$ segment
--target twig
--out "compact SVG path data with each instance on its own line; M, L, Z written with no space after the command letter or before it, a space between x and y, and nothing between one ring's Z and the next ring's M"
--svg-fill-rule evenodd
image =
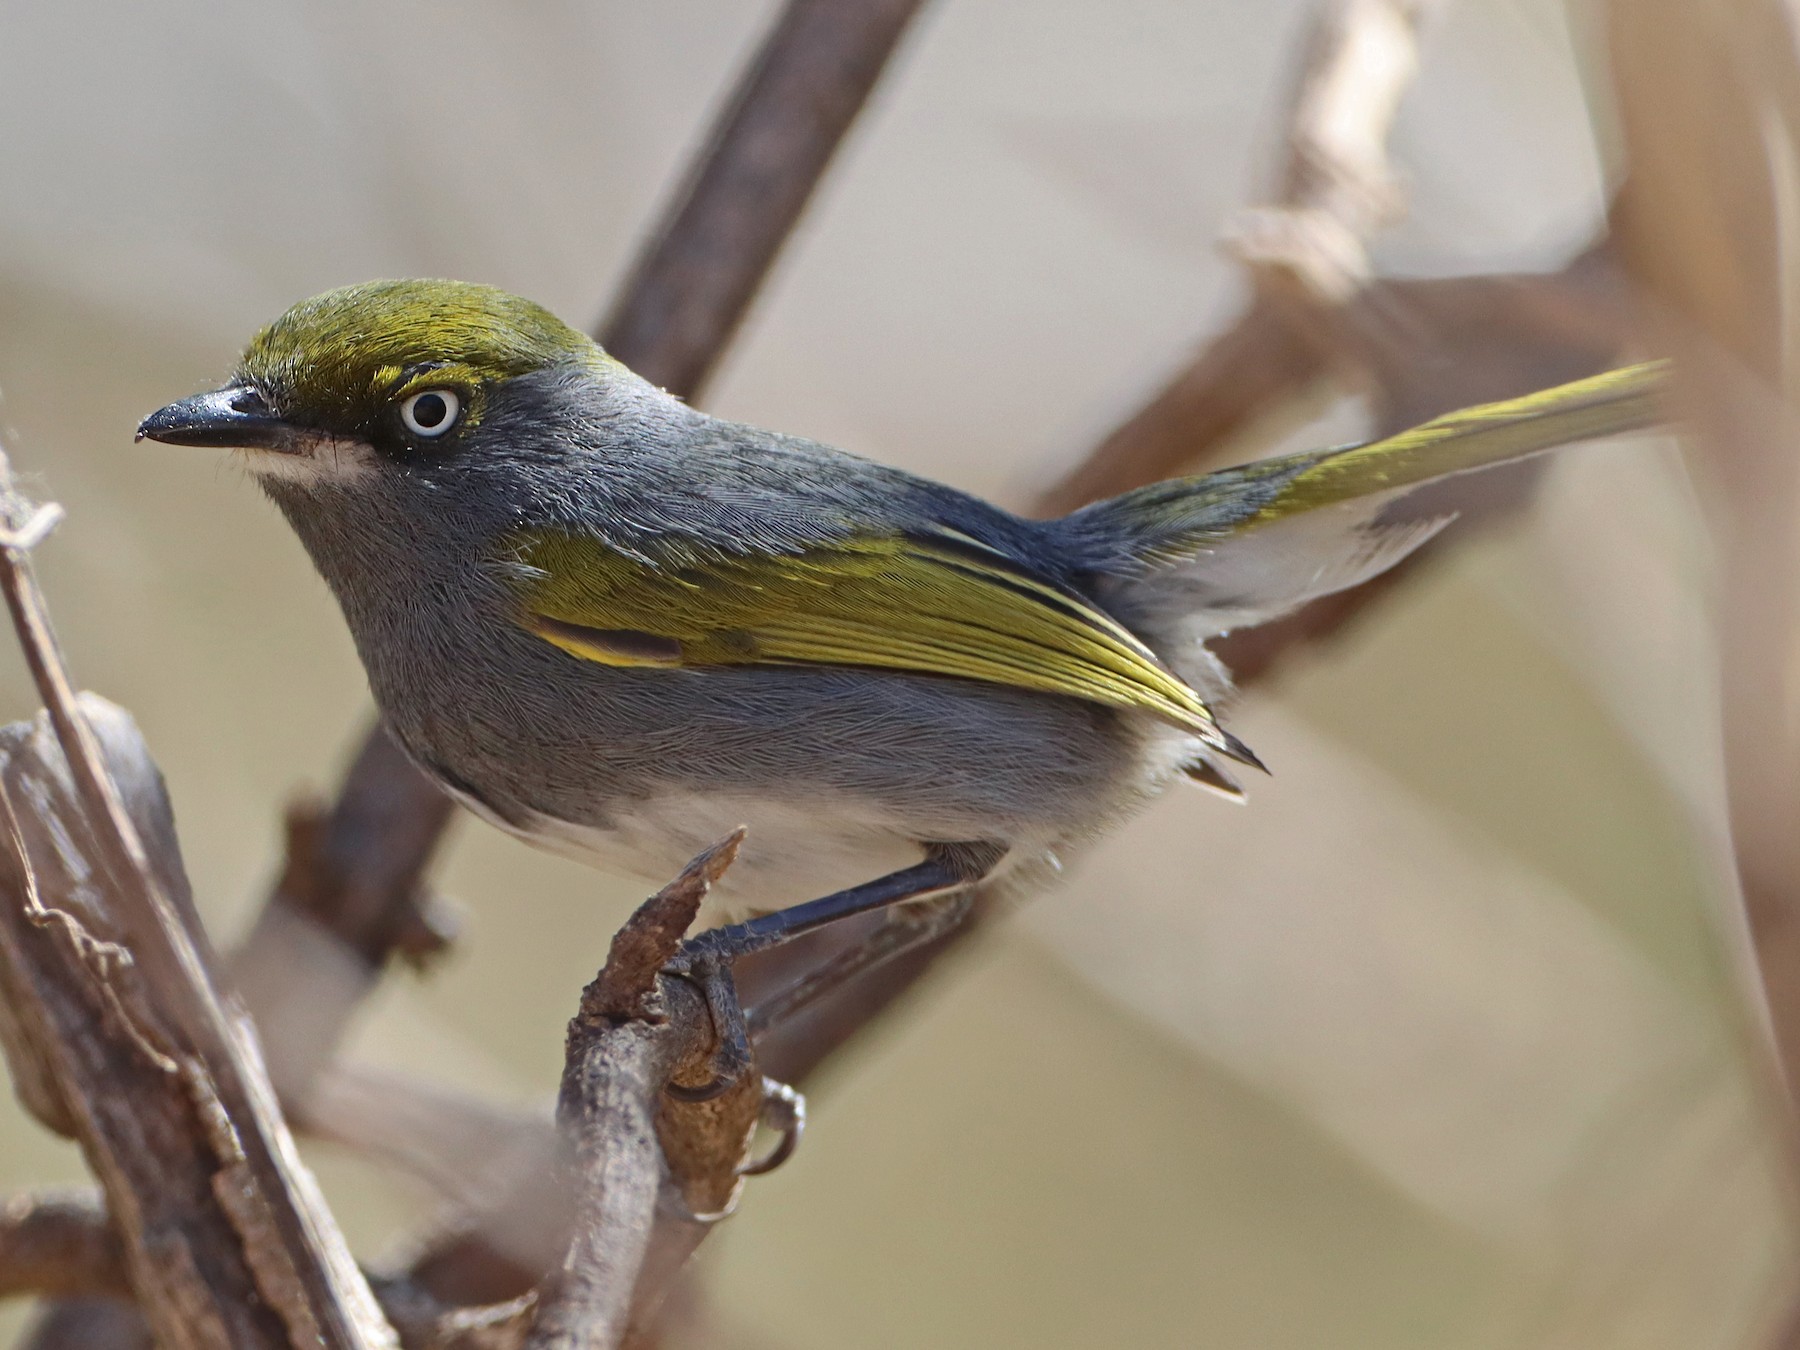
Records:
M131 1294L125 1252L95 1191L85 1189L22 1194L0 1202L0 1298L32 1294L77 1299L123 1299ZM373 1277L370 1284L407 1350L517 1350L524 1340L535 1302L530 1296L477 1307L448 1306L405 1278ZM87 1340L71 1340L68 1344L87 1346Z
M695 169L634 266L616 304L598 329L602 345L642 376L690 399L697 399L846 132L850 128L923 0L790 0L718 122Z
M1434 0L1325 0L1308 35L1285 118L1284 152L1272 202L1244 211L1226 232L1226 246L1245 266L1252 296L1240 315L1145 407L1103 440L1077 468L1038 497L1034 510L1046 516L1063 514L1096 499L1178 473L1227 445L1258 419L1301 396L1343 356L1331 341L1339 325L1326 312L1354 302L1371 284L1366 248L1369 234L1401 215L1404 201L1384 147L1401 99L1417 68L1417 32Z
M18 804L19 835L0 842L0 988L14 1013L14 1031L26 1039L53 1084L62 1127L80 1139L89 1165L122 1218L119 1233L138 1303L163 1344L172 1347L244 1346L248 1350L285 1350L293 1344L285 1326L259 1292L260 1276L247 1251L251 1239L215 1192L215 1182L242 1163L220 1153L220 1131L208 1128L195 1076L157 1047L171 1044L168 1025L149 1001L136 964L104 972L90 958L93 944L126 938L125 925L89 840L89 824L45 714L32 723L0 730L0 777L7 799ZM110 769L139 745L123 713L89 698L84 712L104 738ZM155 805L136 793L128 798L138 819L147 821ZM288 1296L286 1281L277 1281L276 1298ZM38 916L54 912L64 917L48 924ZM16 1062L18 1047L8 1040L8 1057Z
M0 1204L0 1297L14 1297L22 1294L57 1295L93 1294L124 1295L129 1291L123 1247L108 1224L96 1194L88 1189L17 1196Z
M1260 285L1295 293L1314 306L1348 302L1371 279L1366 246L1372 234L1402 216L1405 200L1385 147L1398 108L1418 69L1418 31L1438 0L1328 0L1314 19L1286 120L1286 151L1274 203L1245 212L1227 239L1233 252L1251 269Z
M213 1161L203 1175L230 1223L255 1288L297 1341L344 1347L391 1345L392 1339L334 1224L300 1168L247 1034L218 1001L188 920L192 908L171 898L168 878L180 869L170 858L157 868L106 764L88 714L69 681L27 555L55 518L17 495L0 456L0 584L68 775L64 831L72 827L101 883L87 904L110 914L115 931L94 933L96 940L123 943L142 978L127 985L97 972L73 929L86 926L81 915L45 929L26 910L45 862L20 845L5 850L16 913L26 927L10 930L8 992L36 991L37 1007L15 1015L35 1018L36 1052L57 1071L57 1086L116 1210L124 1214L143 1201L145 1158L123 1156L143 1137L123 1138L94 1096L118 1091L118 1083L98 1081L123 1032L130 1046L123 1056L150 1074L155 1092L173 1059L191 1127L197 1126ZM209 1298L220 1292L192 1282L167 1283L142 1247L133 1271L171 1297ZM78 964L86 993L58 987L70 957ZM110 1035L92 1020L97 993L99 1015L113 1023ZM182 1326L169 1343L186 1343L194 1330ZM80 865L51 847L57 863ZM167 1049L146 1060L145 1044ZM57 763L44 763L41 772L59 774ZM164 1306L164 1329L177 1316Z
M338 1144L373 1162L399 1168L430 1185L439 1195L465 1212L484 1209L496 1192L518 1197L536 1176L554 1174L558 1154L556 1128L550 1112L502 1104L438 1082L367 1065L339 1062L330 1066L316 1082L309 1115L309 1134ZM542 1188L536 1228L555 1233L558 1193L553 1183Z
M707 893L735 859L746 835L742 827L693 859L675 879L637 910L614 936L605 965L584 992L569 1034L571 1062L582 1038L597 1034L604 1024L622 1020L650 1020L660 972L670 964ZM569 1079L565 1074L564 1087L569 1088Z
M585 991L572 1021L558 1114L570 1150L572 1175L578 1192L575 1232L560 1270L545 1290L528 1345L533 1350L600 1350L623 1344L635 1306L644 1299L639 1278L651 1244L666 1174L671 1182L670 1204L685 1207L697 1177L682 1177L680 1153L666 1161L658 1111L666 1088L689 1065L704 1066L716 1038L703 1000L688 982L662 976L707 891L735 857L743 836L741 830L693 860L678 878L644 904L615 938L607 964ZM732 1188L755 1116L729 1139L723 1168L716 1168L720 1150L712 1150L715 1168ZM711 1133L717 1137L719 1118L711 1112ZM684 1104L670 1103L666 1110L678 1113Z

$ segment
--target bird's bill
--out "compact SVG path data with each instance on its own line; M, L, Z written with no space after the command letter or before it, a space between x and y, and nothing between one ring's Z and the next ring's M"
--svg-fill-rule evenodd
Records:
M135 437L173 445L254 449L293 454L306 452L308 438L304 432L272 414L256 390L240 385L232 385L175 402L154 412L140 423Z

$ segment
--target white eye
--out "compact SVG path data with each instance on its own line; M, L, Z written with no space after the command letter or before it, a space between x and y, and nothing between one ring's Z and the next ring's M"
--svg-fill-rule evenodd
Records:
M449 389L429 389L409 396L400 405L401 419L408 430L421 437L434 438L444 434L455 424L461 409L460 395Z

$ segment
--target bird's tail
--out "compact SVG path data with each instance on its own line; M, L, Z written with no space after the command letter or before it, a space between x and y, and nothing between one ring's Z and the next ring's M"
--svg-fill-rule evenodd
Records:
M1057 523L1068 554L1083 561L1098 601L1145 640L1205 698L1217 698L1227 688L1223 672L1202 645L1208 638L1268 621L1314 598L1358 584L1393 566L1449 522L1455 510L1413 490L1436 480L1525 458L1568 443L1627 432L1656 424L1667 379L1666 362L1635 365L1519 398L1453 412L1396 435L1357 446L1276 457L1209 474L1156 483L1083 508Z

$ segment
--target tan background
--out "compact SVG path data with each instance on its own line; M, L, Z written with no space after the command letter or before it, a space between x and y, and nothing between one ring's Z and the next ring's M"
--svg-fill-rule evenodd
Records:
M1569 454L1529 524L1461 554L1236 720L1277 773L1240 812L1195 792L1169 799L949 971L818 1087L808 1144L707 1250L715 1315L752 1345L795 1347L1692 1347L1748 1345L1785 1294L1796 1241L1728 973L1704 543L1673 457L1648 441ZM362 679L336 613L286 530L237 468L206 453L131 446L135 418L220 376L251 329L303 294L376 275L443 274L505 284L582 323L596 314L671 173L774 6L738 2L56 5L0 6L0 421L16 463L71 512L41 567L79 679L135 710L169 777L198 893L222 935L237 930L271 875L279 804L298 786L329 784L363 714ZM1297 0L944 0L918 29L794 243L709 402L724 413L827 439L1016 503L1138 401L1233 304L1235 278L1212 241L1260 182L1305 5ZM1603 178L1563 11L1553 0L1462 0L1432 31L1393 145L1413 188L1413 215L1381 243L1385 267L1423 273L1553 265L1594 228ZM443 881L469 908L466 940L434 979L392 981L359 1024L358 1051L523 1101L554 1085L564 1019L634 891L464 823ZM314 1156L364 1253L379 1257L426 1197L325 1149ZM0 1189L79 1174L78 1160L6 1104L0 1105ZM22 671L0 669L0 715L32 711ZM1355 409L1338 408L1297 442L1355 435Z

